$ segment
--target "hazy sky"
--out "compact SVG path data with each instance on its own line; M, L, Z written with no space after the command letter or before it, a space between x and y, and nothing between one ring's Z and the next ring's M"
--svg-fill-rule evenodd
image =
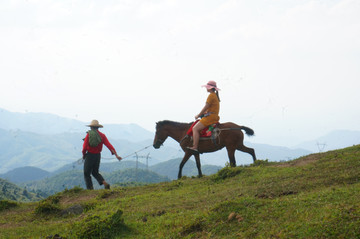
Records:
M5 0L0 2L0 108L17 112L47 112L88 122L95 118L104 124L115 123L135 123L151 131L155 131L155 122L166 119L190 123L203 106L207 96L206 90L200 86L211 80L215 80L220 88L221 106L220 114L221 122L230 121L253 128L257 136L248 140L252 142L291 146L304 140L313 139L336 129L360 130L360 112L358 104L360 100L360 0L224 0L220 1L210 0L109 0L105 1L77 0L46 1L38 0Z

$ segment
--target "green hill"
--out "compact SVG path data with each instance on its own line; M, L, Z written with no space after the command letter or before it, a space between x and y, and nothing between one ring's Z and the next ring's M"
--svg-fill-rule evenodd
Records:
M0 238L50 238L56 234L64 238L360 238L360 145L354 147L318 154L314 154L284 163L271 163L259 160L255 165L233 168L225 167L215 174L198 179L185 177L180 180L143 186L111 188L113 190L83 190L76 188L59 193L37 203L23 203L16 207L0 211Z
M50 173L49 172L36 167L26 166L27 167L22 167L14 169L4 174L0 174L0 177L5 179L14 183L19 183L37 180L40 180L50 175Z
M5 180L0 178L0 200L4 200L19 201L24 202L37 201L41 199L42 199L42 197L33 193L28 191L28 190L21 188L16 185Z
M123 160L125 161L117 162L113 162L109 163L101 161L100 168L99 167L100 172L105 172L110 173L116 171L123 170L136 167L136 161L130 160ZM83 170L84 165L81 163L73 162L73 163L65 165L50 174L55 175L66 171L77 170ZM146 165L142 163L138 162L138 164L137 162L138 168L145 169Z

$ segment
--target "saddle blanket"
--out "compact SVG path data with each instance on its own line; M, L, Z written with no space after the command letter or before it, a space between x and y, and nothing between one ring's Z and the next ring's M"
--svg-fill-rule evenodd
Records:
M207 127L202 130L201 129L200 136L201 137L210 137L212 134L213 129L217 127L219 124L219 122L216 123L211 125ZM192 130L195 125L199 120L196 120L191 126L187 132L187 133L188 136L192 136L193 134Z

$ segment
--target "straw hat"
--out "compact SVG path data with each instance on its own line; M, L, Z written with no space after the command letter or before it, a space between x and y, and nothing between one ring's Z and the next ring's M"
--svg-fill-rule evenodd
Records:
M99 124L98 120L92 120L90 124L86 126L91 127L97 127L101 128L104 126L100 124Z
M218 91L221 89L217 88L217 85L215 81L209 81L207 84L202 86L202 87L206 87L208 89L212 89L213 88Z

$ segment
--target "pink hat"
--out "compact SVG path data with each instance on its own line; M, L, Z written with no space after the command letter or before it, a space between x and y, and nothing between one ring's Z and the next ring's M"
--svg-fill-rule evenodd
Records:
M216 82L214 81L209 81L206 85L202 85L202 87L206 87L208 89L212 89L213 88L218 91L221 89L217 88Z

